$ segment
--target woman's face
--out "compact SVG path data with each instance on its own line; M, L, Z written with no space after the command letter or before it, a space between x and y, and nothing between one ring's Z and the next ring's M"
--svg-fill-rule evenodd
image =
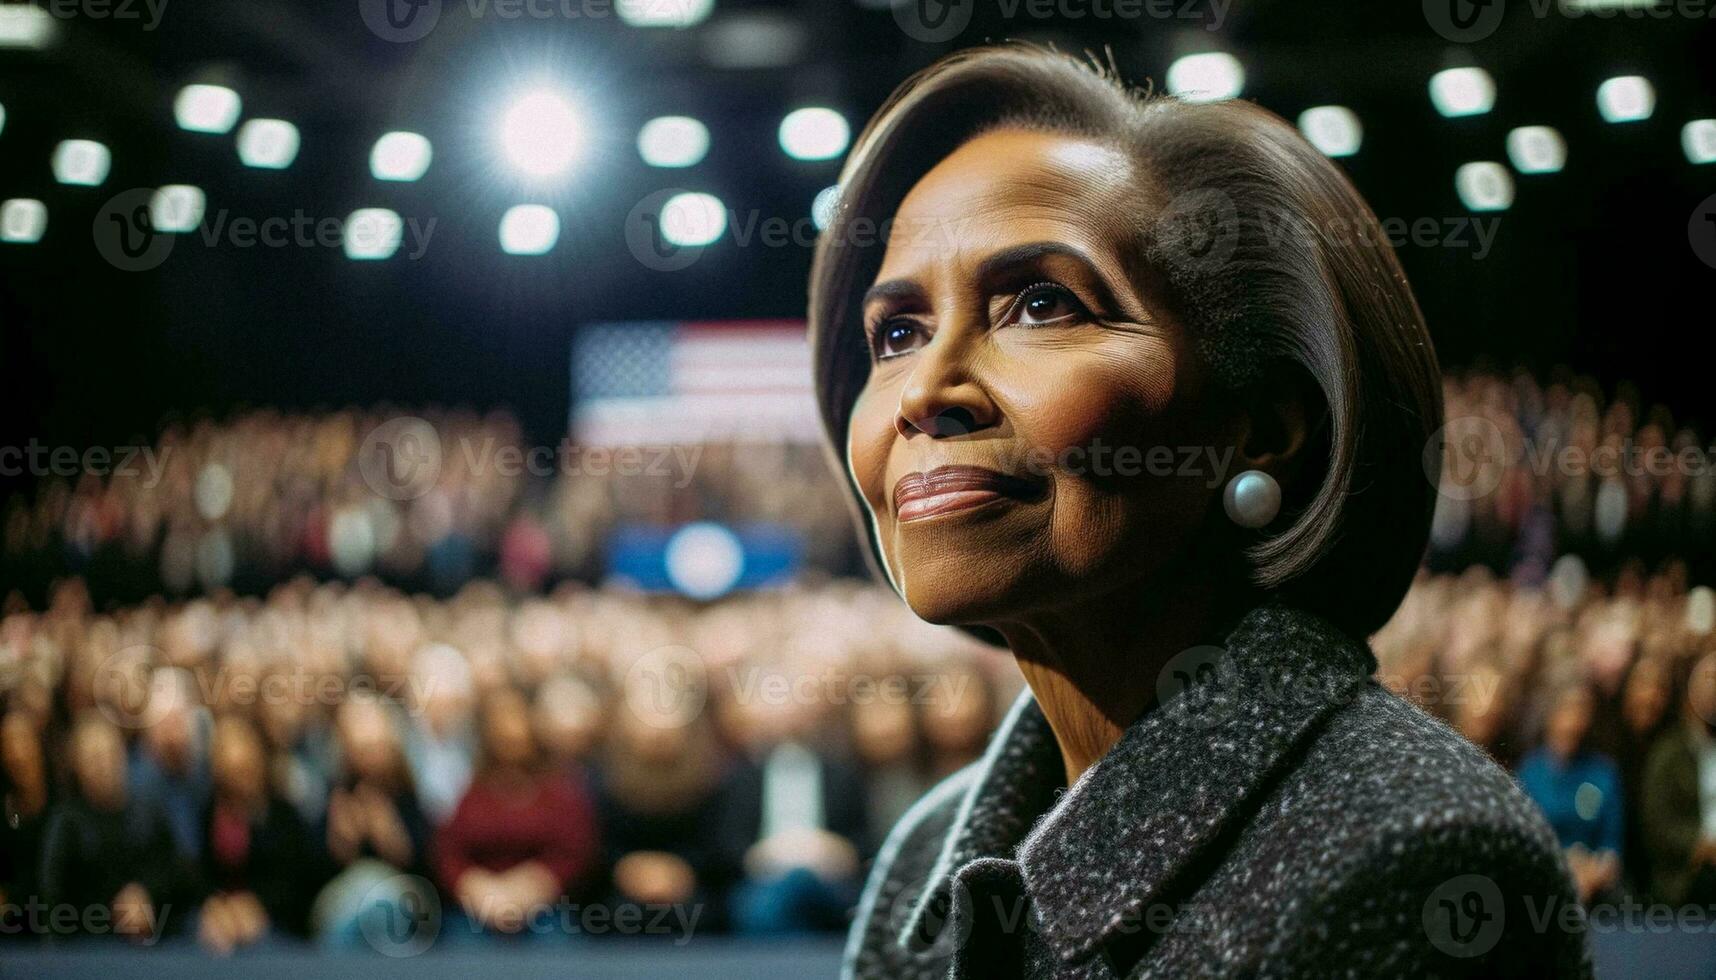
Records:
M908 194L897 211L882 266L864 304L864 327L874 363L849 425L848 463L873 519L891 575L916 613L935 623L992 623L1117 592L1130 595L1190 547L1230 460L1219 447L1234 445L1234 416L1217 417L1200 401L1201 378L1183 331L1135 284L1134 241L1143 223L1133 163L1120 151L1072 137L1005 128L973 139L933 168Z

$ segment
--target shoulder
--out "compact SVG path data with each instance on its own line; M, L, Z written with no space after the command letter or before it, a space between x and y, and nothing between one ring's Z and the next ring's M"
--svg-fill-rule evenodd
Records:
M1326 933L1321 941L1295 945L1298 952L1327 956L1332 942L1349 962L1388 972L1464 974L1552 962L1554 975L1589 975L1584 919L1553 832L1511 776L1474 745L1419 708L1370 683L1319 733L1292 779L1289 792L1326 800L1313 821L1316 856L1303 884L1307 901L1300 909L1307 930ZM1332 923L1344 923L1344 933L1329 932Z
M897 932L933 872L949 834L958 822L960 809L978 775L980 763L973 763L945 778L908 809L884 839L864 887L844 953L843 976L879 976L899 973L894 958L906 954L895 949Z

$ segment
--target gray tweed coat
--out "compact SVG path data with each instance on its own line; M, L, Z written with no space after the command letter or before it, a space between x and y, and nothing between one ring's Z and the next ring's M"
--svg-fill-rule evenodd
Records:
M1271 602L1248 613L1175 694L1128 729L1116 746L1069 789L1049 724L1028 692L1014 706L982 759L949 778L913 807L889 836L868 882L847 947L843 975L857 978L1002 977L1590 976L1584 921L1552 832L1506 773L1449 728L1376 684L1371 650L1310 613Z

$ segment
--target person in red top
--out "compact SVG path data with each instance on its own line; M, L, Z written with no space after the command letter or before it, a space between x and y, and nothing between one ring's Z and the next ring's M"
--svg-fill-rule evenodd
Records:
M531 713L522 696L508 688L489 693L480 709L481 757L477 774L435 843L434 862L438 878L469 922L442 929L442 938L457 940L460 933L513 934L549 934L561 930L558 904L588 875L598 858L598 836L594 810L586 794L566 772L545 766L531 726Z

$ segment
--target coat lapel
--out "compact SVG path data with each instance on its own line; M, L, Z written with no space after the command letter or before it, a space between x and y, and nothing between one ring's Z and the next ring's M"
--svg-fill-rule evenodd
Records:
M1037 929L1058 957L1071 961L1090 955L1160 897L1180 872L1250 811L1247 802L1288 762L1293 749L1329 713L1353 696L1376 667L1369 648L1312 614L1271 602L1246 613L1221 647L1187 652L1163 671L1168 698L1127 730L1114 748L1059 797L1063 765L1047 722L1027 690L997 732L901 941L909 944L929 941L947 913L953 873L982 857L1017 858Z

